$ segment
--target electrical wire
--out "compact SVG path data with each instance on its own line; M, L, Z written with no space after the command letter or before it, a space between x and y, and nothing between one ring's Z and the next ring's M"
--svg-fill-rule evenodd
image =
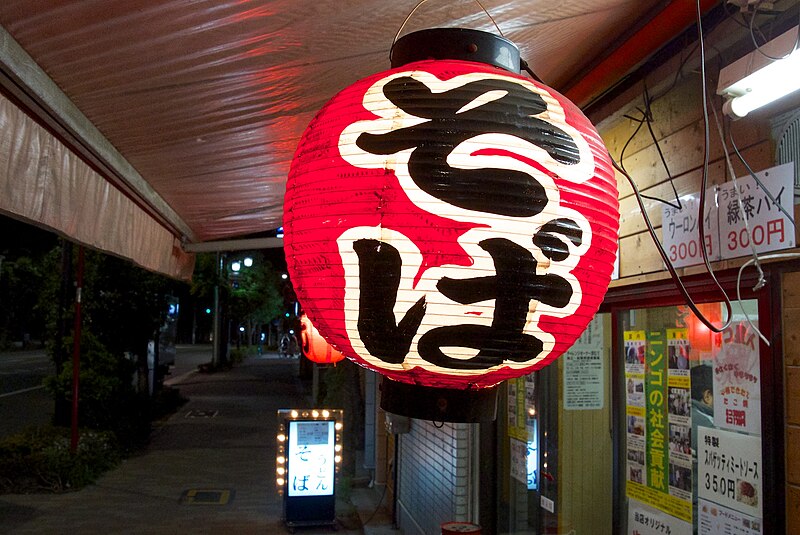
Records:
M758 177L749 164L740 152L735 142L732 131L729 131L729 136L732 148L733 148L735 153L750 175L763 190L769 199L788 219L794 226L795 222L793 215L788 212L774 197Z
M736 195L737 206L749 238L749 245L753 259L759 273L759 278L753 290L756 291L766 284L765 276L760 264L753 237L752 231L750 229L749 220L742 199L738 185L737 177L732 164L720 121L716 109L713 105L712 110L714 114L715 121L722 146L725 159L729 174L730 174Z
M760 6L764 3L764 0L759 0L756 3L748 25L749 32L756 51L763 56L771 60L776 61L788 58L792 53L800 47L800 27L798 27L798 34L794 45L790 51L784 56L773 56L763 51L763 45L759 45L755 35L757 30L761 36L762 40L767 41L766 36L762 33L760 29L754 26L756 16L758 15ZM762 13L773 15L778 14L767 10L762 10Z
M675 204L670 201L657 197L641 194L641 197L666 204L678 210L682 210L682 204L667 163L657 138L651 124L653 116L650 105L652 101L650 97L645 83L643 93L644 109L636 108L642 115L641 119L626 114L623 116L639 124L633 133L628 139L623 147L619 157L620 165L624 168L624 154L630 144L641 129L644 124L647 124L649 133L658 153L663 166L667 174L668 180L672 188L675 199Z
M362 522L362 527L370 523L380 509L382 503L385 496L388 485L384 485L383 491L379 500L375 508L366 521Z
M748 324L758 335L761 340L768 346L770 346L769 340L767 339L753 322L742 305L741 306L742 299L740 290L741 286L741 279L743 271L755 261L751 258L740 267L737 277L736 289L737 291L737 297L744 316ZM761 257L762 260L785 259L796 259L800 258L800 253L779 253L775 254L767 255Z
M712 271L711 275L717 286L724 297L727 313L727 318L721 327L717 327L703 315L691 297L676 271L674 266L659 240L652 223L643 204L642 197L632 177L612 158L612 162L615 168L626 177L632 188L644 220L653 241L669 272L679 291L687 305L703 324L713 332L720 333L729 326L732 314L732 309L730 301L727 295L721 287ZM700 248L705 250L704 245Z
M644 206L643 198L635 182L628 172L609 155L615 168L626 177L633 191L649 233L657 250L662 258L670 275L687 305L701 322L713 332L719 333L725 330L730 324L732 317L732 307L730 299L720 284L711 266L706 247L702 244L700 248L702 253L703 261L707 271L723 298L726 310L726 317L721 327L714 325L698 308L679 276L656 234L654 227ZM704 123L704 155L702 181L700 189L698 227L701 244L705 235L704 213L705 203L705 193L707 188L710 153L709 146L710 142L707 91L706 86L705 53L700 0L696 0L696 9L701 69L703 115Z
M391 62L394 46L404 28L417 9L427 2L427 0L420 0L413 8L406 17L396 33L396 34L391 44L389 57ZM505 37L502 31L496 21L480 0L473 0L489 18L501 37Z

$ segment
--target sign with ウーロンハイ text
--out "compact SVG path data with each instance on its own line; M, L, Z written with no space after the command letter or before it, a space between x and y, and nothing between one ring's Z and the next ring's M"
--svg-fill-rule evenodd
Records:
M703 263L700 235L699 207L700 201L698 193L680 197L680 207L676 206L671 203L662 205L662 242L669 259L676 268ZM702 240L705 245L708 258L713 261L721 259L718 222L718 213L715 202L716 192L716 186L706 190L703 221L704 225L704 239Z

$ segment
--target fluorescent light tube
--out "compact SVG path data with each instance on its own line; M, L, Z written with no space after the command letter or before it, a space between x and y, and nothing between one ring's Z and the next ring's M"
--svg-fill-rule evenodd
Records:
M725 112L737 118L745 117L749 112L800 89L800 50L796 49L798 38L798 28L797 26L761 47L762 53L756 50L721 70L718 88L718 94L729 97L723 108ZM783 57L779 60L772 60L766 56Z

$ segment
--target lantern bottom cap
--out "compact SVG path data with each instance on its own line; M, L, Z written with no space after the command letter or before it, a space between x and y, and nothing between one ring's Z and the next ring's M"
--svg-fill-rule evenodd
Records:
M496 420L497 408L498 386L474 390L453 389L403 383L384 377L381 384L381 398L380 407L385 411L407 417L438 422L469 423L490 422Z

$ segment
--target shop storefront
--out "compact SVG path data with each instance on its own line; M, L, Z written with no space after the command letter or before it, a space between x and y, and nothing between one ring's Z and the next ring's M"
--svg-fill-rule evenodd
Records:
M611 289L602 310L579 342L554 365L507 386L496 430L498 484L495 490L497 533L518 534L559 533L731 533L754 534L783 532L784 494L782 383L780 301L781 278L777 268L767 272L768 284L757 292L750 291L756 280L742 281L744 300L732 303L730 324L722 333L711 332L683 302L670 281ZM686 282L702 316L719 325L729 314L706 277L698 276ZM735 296L733 273L722 280L727 291Z

